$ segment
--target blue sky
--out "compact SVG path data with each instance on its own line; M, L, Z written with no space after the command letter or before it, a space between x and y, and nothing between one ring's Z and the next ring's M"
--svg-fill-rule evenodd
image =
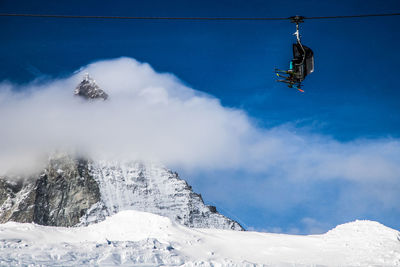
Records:
M159 21L105 21L23 18L0 18L0 52L0 79L22 84L39 77L43 79L66 77L79 68L94 61L124 56L148 63L158 72L173 73L189 87L211 94L220 100L223 106L244 110L258 127L265 129L284 125L292 131L307 136L317 135L345 145L360 140L374 141L384 139L398 140L400 133L400 98L397 68L400 57L397 47L400 40L397 27L400 20L399 16L393 17L332 20L309 20L301 25L302 42L315 52L315 72L304 81L305 94L301 94L275 82L273 67L286 68L290 59L295 26L287 21L261 22L243 21L239 22ZM327 230L337 224L356 219L373 219L395 228L400 228L400 210L393 205L380 206L370 188L398 188L400 181L387 184L375 181L366 183L341 178L326 180L295 182L288 180L281 181L271 178L279 175L233 170L209 170L193 173L182 168L181 172L205 198L206 202L213 203L225 214L237 218L249 227L261 230L305 233ZM103 1L6 1L0 1L0 13L35 13L89 15L217 17L288 17L294 15L321 16L400 12L400 1L137 1Z

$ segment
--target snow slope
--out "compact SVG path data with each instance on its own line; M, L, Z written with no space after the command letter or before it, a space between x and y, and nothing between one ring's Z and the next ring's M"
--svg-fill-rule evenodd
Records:
M399 232L372 221L357 221L339 226L323 235L300 236L212 229L193 229L178 224L165 217L139 211L127 210L108 217L105 221L85 227L63 228L9 222L0 226L0 265L53 265L59 266L94 265L157 266L161 265L172 266L214 266L225 265L256 266L260 265L280 266L400 266L400 251Z

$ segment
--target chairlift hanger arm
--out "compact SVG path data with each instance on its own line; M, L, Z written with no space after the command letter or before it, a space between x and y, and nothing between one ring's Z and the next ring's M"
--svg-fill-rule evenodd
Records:
M304 22L305 17L303 16L296 15L296 16L289 17L288 19L292 20L291 21L291 23L295 23L296 25L296 32L293 34L296 36L298 43L302 44L301 43L300 38L299 28L299 24Z

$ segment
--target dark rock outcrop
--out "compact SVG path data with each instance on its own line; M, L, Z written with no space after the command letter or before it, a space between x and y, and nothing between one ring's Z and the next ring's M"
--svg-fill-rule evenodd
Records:
M19 177L14 177L6 179L4 178L0 179L0 222L3 223L8 221L27 222L33 222L34 207L35 199L35 181L31 178L23 179Z
M25 179L12 177L7 178L3 177L0 181L0 222L12 221L25 222L34 222L41 225L62 226L72 226L77 224L89 208L100 200L100 195L97 183L89 173L87 167L87 163L85 160L75 159L65 156L61 156L50 160L48 165L44 171L40 173L37 177L33 176Z

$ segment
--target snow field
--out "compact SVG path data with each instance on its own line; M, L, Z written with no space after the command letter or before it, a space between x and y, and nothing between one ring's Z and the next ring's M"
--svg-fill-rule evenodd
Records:
M165 266L282 266L400 266L400 242L399 232L372 221L357 221L341 225L323 235L298 236L292 235L210 229L189 228L173 222L168 218L148 213L130 210L126 210L109 217L105 221L85 227L73 227L69 228L44 226L11 222L0 225L0 265L37 265L68 266L80 265Z

